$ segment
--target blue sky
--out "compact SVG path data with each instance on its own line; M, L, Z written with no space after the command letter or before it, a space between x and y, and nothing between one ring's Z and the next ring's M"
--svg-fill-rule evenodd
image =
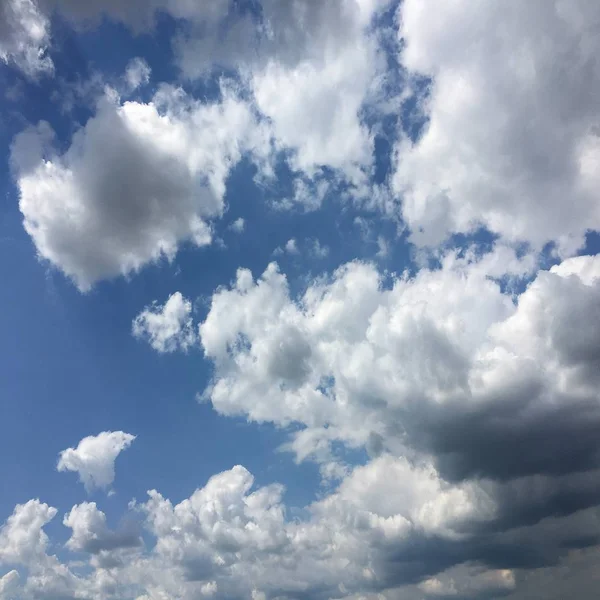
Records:
M597 52L599 9L586 2L490 3L364 0L189 3L185 0L132 1L8 0L0 9L0 275L0 401L0 600L250 598L254 600L301 599L564 598L567 589L584 600L598 597L594 566L600 550L599 378L600 232Z

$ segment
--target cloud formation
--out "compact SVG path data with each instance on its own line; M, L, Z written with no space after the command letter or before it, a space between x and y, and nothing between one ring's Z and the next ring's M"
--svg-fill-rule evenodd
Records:
M338 269L330 282L311 285L297 302L290 298L286 280L273 263L256 283L248 270L240 270L233 288L216 292L207 319L200 325L200 337L206 356L215 362L216 377L206 394L218 411L226 415L244 415L253 421L303 425L290 446L300 458L320 453L335 440L368 449L374 444L402 454L414 448L434 455L445 476L455 479L478 475L502 479L539 473L559 474L598 466L597 354L600 332L586 320L600 305L600 264L597 257L576 257L539 274L514 303L490 277L494 257L459 258L451 252L439 270L422 269L417 275L397 277L383 289L383 278L372 265L355 262ZM539 438L553 441L538 445ZM555 454L562 447L560 460Z
M139 532L135 527L129 526L117 531L112 531L107 527L105 514L99 510L95 502L85 502L73 507L63 520L63 525L73 530L72 534L66 544L67 549L76 552L85 552L96 556L100 566L110 569L111 561L114 565L115 550L138 548L142 543Z
M127 449L135 439L134 435L120 431L111 432L106 431L94 436L89 436L82 439L76 448L69 448L60 452L57 468L58 472L71 471L78 473L80 481L88 492L98 489L108 489L112 484L115 477L115 460L122 451Z
M132 324L132 332L135 337L148 341L152 348L161 353L172 352L179 350L187 351L196 341L196 334L191 315L192 311L192 305L190 301L184 298L180 292L174 292L162 306L155 303L137 315Z
M308 506L302 519L289 519L283 500L284 487L276 484L256 488L253 476L241 465L214 476L202 487L176 505L153 489L145 502L131 507L142 520L153 545L146 550L132 531L110 532L103 513L92 502L74 506L62 522L73 531L66 549L93 555L88 567L79 574L48 553L48 541L42 529L57 511L36 501L18 507L0 532L1 549L11 540L19 540L16 550L0 554L0 562L26 566L31 572L15 592L17 598L46 598L58 593L64 597L159 598L177 596L187 600L209 596L220 598L248 598L251 589L253 598L329 598L382 597L386 600L447 597L486 598L513 594L522 569L555 565L558 561L571 560L573 548L583 548L600 535L600 520L596 511L580 511L567 518L548 518L534 525L502 525L500 504L483 481L448 484L431 464L414 465L409 460L385 454L348 473L337 489ZM20 583L12 574L11 585Z
M404 45L399 59L408 72L429 78L428 95L422 99L422 112L427 122L418 140L404 139L398 144L394 188L403 197L402 214L417 244L435 246L454 232L468 232L483 226L507 240L529 242L537 249L554 240L563 255L570 255L582 246L586 231L600 228L600 212L597 193L600 145L598 129L600 114L594 98L600 93L600 74L596 59L600 46L597 30L600 8L596 3L559 0L547 2L472 3L468 1L424 3L409 0L400 5L398 34Z
M150 103L124 102L109 94L100 101L95 115L74 136L67 151L61 154L54 146L54 133L48 124L43 122L17 136L12 146L12 163L17 179L25 228L34 241L38 254L72 278L81 291L87 291L98 280L128 274L162 258L172 260L181 244L187 242L197 246L210 244L212 237L210 220L222 216L227 175L243 153L254 149L265 150L265 141L249 107L225 89L221 102L203 104L188 97L179 89L163 85Z
M0 61L17 67L29 78L35 79L42 75L51 75L54 70L54 65L47 53L50 42L50 22L46 15L41 12L34 0L5 0L0 6Z
M42 260L63 272L83 293L107 278L128 277L159 261L175 261L182 246L208 246L238 184L236 167L248 172L280 223L300 212L326 208L343 238L342 212L360 226L373 251L368 261L353 247L341 256L321 230L309 231L309 220L279 237L287 242L273 252L306 271L333 262L340 267L315 279L288 279L277 264L243 256L233 281L205 290L209 308L196 325L192 301L165 289L133 319L130 332L160 354L201 348L212 378L199 394L219 415L274 425L288 436L282 448L297 462L314 461L324 484L308 505L298 508L279 482L263 483L267 469L255 476L241 464L215 474L183 500L153 488L117 521L94 502L69 503L61 523L70 531L59 551L44 529L60 511L36 498L17 505L0 530L0 600L150 600L211 598L233 600L364 600L564 598L570 580L583 600L594 598L600 540L600 256L578 256L588 232L600 230L599 4L575 0L485 2L389 0L266 0L251 2L168 0L7 0L0 8L0 60L35 82L54 71L50 25L56 16L77 35L109 18L134 34L155 34L160 13L166 13L174 65L152 64L156 74L179 68L181 87L153 81L147 60L125 56L113 90L101 75L80 85L86 98L104 88L89 116L68 140L44 120L16 135L9 154L25 228ZM116 458L136 440L132 433L106 431L60 453L57 470L76 472L87 491L112 488ZM261 222L254 207L225 225L242 248ZM372 261L394 263L406 238L404 272L383 271Z

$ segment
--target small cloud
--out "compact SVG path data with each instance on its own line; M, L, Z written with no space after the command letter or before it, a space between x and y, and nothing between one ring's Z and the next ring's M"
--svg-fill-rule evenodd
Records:
M151 69L144 59L137 57L129 62L124 76L130 92L132 92L141 87L149 83L151 73Z
M141 540L138 529L132 521L123 523L119 529L115 531L110 530L107 525L105 513L99 510L95 502L84 502L78 505L73 506L70 512L64 516L63 524L72 530L72 534L65 546L72 551L89 553L94 555L105 554L129 548L135 548L141 545Z
M286 244L285 246L285 250L288 254L292 254L296 255L299 254L299 250L295 238L291 238Z
M192 303L179 292L174 292L162 306L155 302L134 318L132 325L132 333L134 337L148 342L153 349L160 353L169 353L178 350L186 351L196 342L196 335L191 315L192 311Z
M318 239L314 239L310 248L310 252L313 257L322 259L327 257L330 251L329 247L325 245L321 245L320 241Z
M115 477L115 460L121 452L129 447L137 436L121 431L106 431L94 436L89 436L81 440L76 448L69 448L60 452L57 467L58 472L72 471L78 473L80 480L88 493L96 489L108 489L112 484Z
M390 249L389 242L382 236L378 236L377 242L378 248L376 255L379 258L385 258L390 254Z
M353 222L355 226L360 230L361 236L363 240L367 240L369 238L371 231L371 227L367 221L364 217L356 216Z
M238 218L230 224L228 228L232 231L236 233L241 233L244 231L245 227L245 220L242 218Z
M296 255L300 254L297 243L295 238L290 238L283 247L277 247L273 252L273 256L280 256L284 254Z

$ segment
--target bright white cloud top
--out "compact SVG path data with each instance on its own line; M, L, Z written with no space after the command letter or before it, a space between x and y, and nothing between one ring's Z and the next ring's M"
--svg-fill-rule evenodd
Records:
M89 493L97 488L106 489L111 486L115 478L115 461L119 454L130 446L135 439L134 435L120 431L111 432L107 431L94 436L89 436L82 439L76 447L63 450L60 454L57 466L57 471L72 471L77 473L81 482Z
M6 386L0 392L18 398L8 411L2 437L31 422L32 447L22 448L1 473L11 504L0 518L0 600L596 600L600 559L600 4L584 0L8 0L0 7L0 79L5 84L7 209L0 238L16 266L6 274L6 299L36 297L40 311L22 306L32 329L44 325L54 337L40 352L21 327L5 322ZM31 293L36 264L21 262L24 248L43 265L44 293ZM19 380L41 377L44 411ZM138 437L113 495L116 460ZM71 431L84 425L101 433L81 439L75 448ZM31 456L57 456L42 476ZM33 359L15 363L12 352L27 347Z
M593 3L560 1L545 3L490 3L452 2L436 4L436 10L416 0L403 2L399 34L405 45L400 58L408 71L432 78L430 95L423 109L429 120L424 133L415 144L403 140L398 146L398 164L394 179L395 189L404 196L402 213L417 243L436 245L452 232L465 232L482 225L510 241L527 241L538 249L553 240L563 254L569 254L581 247L586 230L600 228L600 206L597 195L600 154L597 105L592 101L600 92L600 70L594 58L600 50L600 40L592 23L597 23L598 11Z
M190 301L184 298L180 292L174 292L163 306L154 305L141 312L133 321L132 330L134 336L141 339L145 339L155 350L162 353L175 351L179 349L186 351L196 342L196 334L192 316L192 305Z

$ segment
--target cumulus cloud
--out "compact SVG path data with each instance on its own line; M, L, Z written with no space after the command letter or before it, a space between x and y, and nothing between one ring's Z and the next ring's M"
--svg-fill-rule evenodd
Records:
M0 60L5 63L14 65L30 78L35 78L43 74L52 74L54 70L53 62L47 54L48 47L50 43L50 22L46 15L41 12L34 0L5 0L0 6Z
M355 185L360 185L372 163L372 137L361 117L361 110L376 88L380 77L385 70L385 61L380 52L377 38L368 31L373 18L388 2L337 1L314 5L303 1L284 4L269 0L263 3L264 21L269 35L262 49L264 58L258 65L251 65L249 79L258 107L272 122L276 141L280 148L294 151L290 161L292 168L314 177L324 165L338 171Z
M193 78L205 76L215 65L237 68L254 99L258 110L270 122L276 147L285 153L290 166L299 175L293 197L277 205L283 208L299 204L310 208L321 203L327 185L316 185L325 166L353 187L355 195L364 190L373 161L373 137L363 118L363 110L379 93L387 67L378 37L371 29L372 20L391 3L386 0L373 1L341 0L317 4L306 0L284 3L273 0L263 0L257 15L231 7L229 11L221 11L223 4L218 2L214 12L216 21L207 21L202 9L197 16L190 16L191 34L180 35L175 44L178 61L184 73ZM267 181L272 173L263 173ZM314 187L316 193L308 193L308 189Z
M70 147L62 155L54 146L54 134L48 124L41 123L17 136L12 146L12 162L16 174L25 228L33 240L39 255L70 276L82 291L88 290L96 281L134 272L163 257L172 261L181 243L189 242L197 246L209 245L212 236L209 221L222 215L227 174L245 151L265 149L265 141L248 105L226 90L220 102L206 105L193 100L177 89L164 85L150 103L124 102L109 96L100 101L96 114L74 136Z
M415 277L401 276L384 288L382 277L372 265L355 262L340 268L329 282L312 284L298 301L291 300L286 280L273 263L256 283L248 270L240 270L234 287L214 293L210 312L200 327L201 344L216 368L215 379L204 395L220 413L278 425L301 424L288 447L301 459L313 456L322 462L331 458L327 450L336 439L351 447L386 449L400 455L417 451L432 455L444 476L454 480L478 476L501 480L540 474L556 476L599 467L598 356L600 332L588 319L600 305L600 263L598 257L576 257L537 275L515 302L488 273L497 264L492 256L459 258L450 252L440 269L422 269ZM514 269L523 268L515 258Z
M81 440L76 448L68 448L60 453L57 468L59 472L70 471L77 472L80 480L89 493L97 488L106 489L112 485L115 477L115 460L122 451L127 449L135 439L134 435L120 431L115 432L102 432L96 436L89 436Z
M19 581L20 577L18 571L13 569L1 577L0 578L0 598L8 598L8 593L13 592Z
M241 233L244 231L245 227L245 221L244 219L240 217L234 221L229 225L229 229L236 233Z
M38 559L44 554L48 544L48 538L42 529L44 525L54 518L57 512L55 508L49 506L37 500L31 500L24 504L16 506L13 513L7 520L0 530L0 564L20 564L27 565Z
M21 540L20 547L28 548L17 559L31 568L18 598L45 597L42 586L66 597L158 598L178 596L186 600L203 597L246 599L250 588L255 598L307 597L319 600L334 597L353 599L357 595L382 594L386 600L445 597L483 598L515 591L517 573L525 567L549 565L569 558L570 549L586 543L582 535L600 535L600 520L595 512L583 511L566 518L551 518L533 526L502 525L499 498L483 482L471 481L452 484L445 481L431 463L415 464L407 459L384 454L351 471L335 490L308 506L302 519L289 519L283 500L284 487L274 484L256 488L253 476L241 465L216 475L177 505L153 489L145 502L133 506L154 542L147 551L139 545L139 537L108 530L104 515L93 502L75 506L63 521L73 532L66 549L92 554L86 574L77 577L54 557L46 555L47 539L40 528L55 514L55 509L30 502L37 519L19 518L25 507L17 507L0 535ZM120 561L118 552L130 552Z
M73 507L63 520L63 524L73 530L72 534L66 544L67 548L73 551L85 552L96 555L106 553L125 548L134 548L140 546L141 540L139 533L131 527L116 531L112 531L107 527L105 514L99 510L95 502L85 502Z
M151 73L151 69L145 60L138 57L136 57L129 62L126 68L125 76L125 80L130 91L134 91L149 82Z
M595 98L600 92L600 73L595 58L600 50L597 24L600 17L600 6L595 3L558 0L547 3L506 3L436 2L425 5L416 0L401 3L399 35L403 43L401 62L409 73L431 78L430 96L422 101L427 123L418 141L403 140L397 147L398 161L394 178L394 189L403 196L402 212L416 243L434 246L454 232L471 232L482 225L510 241L527 241L539 250L547 242L556 241L561 254L571 254L582 245L586 230L600 228L600 205L597 194L600 153L598 130L600 115Z
M369 29L373 18L390 3L386 0L337 0L325 3L315 3L302 0L283 4L275 0L263 0L257 13L241 9L227 0L208 3L191 3L185 0L158 0L152 3L138 2L124 4L107 1L82 4L71 0L59 0L58 4L63 12L78 21L88 19L101 11L134 27L151 26L153 12L157 9L166 11L176 18L186 19L189 28L175 37L174 48L180 68L190 78L204 77L216 66L238 69L254 97L259 111L270 120L278 147L292 153L289 164L312 177L324 166L340 171L355 184L364 183L364 171L372 166L372 138L361 117L362 106L375 94L386 67L377 38Z
M187 0L159 0L123 3L106 0L82 3L71 0L42 0L39 4L40 18L46 19L55 8L76 27L85 27L98 22L105 16L124 23L137 32L152 30L156 12L165 11L175 18L186 20L187 26L175 36L173 43L178 64L188 78L204 77L216 66L235 70L255 108L268 123L276 149L282 151L297 176L298 188L287 204L306 203L306 187L316 187L309 204L316 204L325 188L319 181L325 168L335 172L340 181L350 185L353 195L364 200L373 195L368 180L373 164L373 136L364 120L364 108L369 105L372 112L386 78L387 65L380 39L371 26L374 19L390 4L388 0L337 0L323 4L303 0L284 4L271 0L263 0L257 12L244 10L227 0L208 3L191 3ZM135 59L129 64L125 79L130 92L149 79L149 67L140 59ZM271 164L261 161L259 177L268 182L274 176ZM90 150L100 155L106 155L104 147ZM68 171L74 170L71 165L62 165ZM81 188L88 182L78 181ZM189 190L177 190L182 195Z
M196 333L191 315L192 311L192 305L190 301L184 298L180 292L174 292L163 305L154 304L137 315L132 324L132 332L135 337L145 340L157 351L162 353L180 350L186 351L196 343Z
M187 351L198 342L214 372L202 396L218 413L285 428L289 436L282 449L318 464L325 484L317 499L301 510L286 504L282 484L258 485L250 471L239 465L215 475L185 499L174 501L155 489L114 527L93 501L74 505L62 519L71 534L62 551L76 553L77 562L60 562L44 529L58 511L36 499L17 506L0 530L0 596L26 600L85 598L160 600L164 598L406 600L417 598L562 598L571 591L550 584L573 565L591 582L600 541L600 257L574 255L588 229L600 229L598 186L598 10L594 3L553 1L490 3L402 1L395 22L373 23L392 4L386 0L333 0L329 2L263 0L247 11L243 3L178 0L9 0L0 7L0 58L32 77L51 72L49 17L54 9L80 30L109 17L138 32L151 31L160 10L175 18L174 56L185 80L232 70L236 84L222 80L218 100L201 102L173 86L161 85L149 102L124 101L108 88L91 118L65 143L43 122L16 137L10 153L25 225L40 258L60 269L84 292L103 279L131 274L158 260L173 260L183 244L202 246L212 243L212 223L226 212L227 177L244 157L255 163L260 184L276 177L276 158L284 158L292 172L288 197L272 201L276 208L318 209L329 195L357 198L389 215L400 212L417 247L415 264L404 273L382 272L371 262L352 261L308 284L299 294L274 263L259 275L239 268L234 283L214 290L207 316L196 330L190 301L179 292L144 309L132 322L132 334L159 352ZM87 491L111 488L116 459L136 438L119 430L88 437L60 454L57 470L77 472ZM423 128L419 136L404 134L395 146L390 182L374 183L374 113L397 112L407 132L412 124L403 103L412 92ZM494 234L494 246L484 255L479 247L449 250L444 242L454 233L470 233L484 226ZM275 253L322 260L330 250L317 239L293 237ZM130 94L150 81L150 66L133 58L119 84ZM380 259L390 255L390 242L370 219L356 218ZM381 101L392 61L384 50L396 53L407 89ZM555 241L560 264L538 271L542 247ZM240 235L247 225L240 217L227 227ZM578 598L594 599L598 592L578 586Z

